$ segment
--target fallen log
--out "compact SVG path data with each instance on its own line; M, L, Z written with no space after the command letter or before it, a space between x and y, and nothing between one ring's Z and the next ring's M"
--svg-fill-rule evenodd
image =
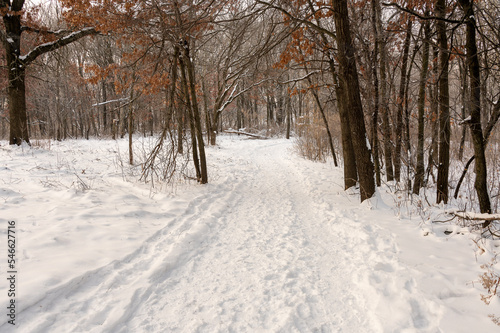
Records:
M446 213L453 215L460 218L462 218L468 220L478 220L491 221L500 220L500 214L494 214L480 213L470 212L451 210L446 211Z
M446 213L465 220L474 221L484 221L481 226L484 228L488 227L491 223L493 221L499 220L500 222L500 214L477 213L473 212L469 212L454 210L447 210Z
M233 134L239 134L248 136L253 138L265 140L269 138L268 137L262 136L255 134L250 133L241 131L229 130L225 130L224 133Z

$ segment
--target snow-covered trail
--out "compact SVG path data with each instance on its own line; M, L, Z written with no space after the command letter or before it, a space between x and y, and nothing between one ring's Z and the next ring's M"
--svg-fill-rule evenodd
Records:
M188 189L173 205L157 201L157 211L150 200L129 194L125 196L144 224L152 222L160 226L152 236L141 242L123 240L123 256L116 256L117 236L113 238L108 264L80 269L78 273L66 272L72 278L39 293L40 297L22 299L16 332L459 332L458 327L467 332L478 324L454 326L453 321L467 321L461 310L476 307L475 303L455 308L449 306L456 300L462 304L478 295L476 290L462 286L463 282L450 274L457 266L450 256L433 261L436 252L432 246L420 258L408 252L434 244L415 238L412 227L399 225L397 235L390 231L397 220L379 197L360 205L358 195L342 191L341 169L333 169L328 165L301 160L291 150L291 142L284 140L246 140L225 138L219 147L209 149L211 184ZM100 187L81 196L102 200L109 196L106 206L122 197L120 183L111 196ZM104 217L112 231L115 222L119 231L119 211L115 206ZM86 218L100 221L104 206L84 210ZM400 249L401 234L413 243L409 248ZM466 248L454 253L465 258L471 251ZM488 320L476 314L483 327L489 327ZM441 266L435 273L431 267L435 261ZM104 249L93 249L91 253L108 253ZM64 268L54 274L62 277ZM74 220L78 226L88 222ZM8 327L0 325L0 332Z
M330 201L319 185L329 180L293 156L282 141L249 141L242 150L234 151L241 145L227 145L215 152L219 169L212 184L202 187L183 213L166 220L164 226L132 253L103 267L87 272L48 292L46 297L25 309L20 315L19 331L28 332L248 332L329 332L438 331L436 316L436 306L414 294L414 281L398 263L395 242L388 233L360 221L346 203L351 199L344 194ZM339 193L343 191L330 181L328 193Z

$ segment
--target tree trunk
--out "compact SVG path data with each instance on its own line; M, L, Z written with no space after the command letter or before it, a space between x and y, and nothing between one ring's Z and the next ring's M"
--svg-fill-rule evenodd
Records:
M446 32L446 23L442 20L438 20L436 24L439 49L439 95L438 99L439 103L439 157L437 187L437 197L436 202L439 203L443 202L448 203L449 154L450 146L450 122L449 99L449 86L448 82L449 68L449 57L448 44ZM445 18L446 4L446 0L436 0L436 17Z
M467 107L469 99L468 98L468 84L467 65L463 66L460 66L460 76L462 80L462 99L461 116L464 120L467 116ZM467 126L462 126L462 130L460 143L459 150L458 159L461 161L463 158L464 149L467 131ZM458 63L461 64L461 62Z
M413 186L413 193L418 195L421 187L423 186L424 172L424 144L425 140L424 131L424 121L425 109L427 74L429 64L430 30L429 21L424 21L424 39L423 43L422 66L419 85L418 106L418 129L417 158L417 163L414 183Z
M407 28L405 40L403 49L403 53L401 71L401 79L399 92L399 96L397 102L396 128L395 133L395 141L394 164L394 177L397 182L400 182L401 178L401 157L403 124L403 112L405 101L405 96L408 96L405 94L407 71L407 66L410 44L411 40L412 22L411 17L409 17L407 23Z
M466 20L466 41L467 61L470 77L470 120L469 124L474 148L475 158L475 170L476 176L475 183L475 187L477 194L481 213L491 213L491 205L488 193L487 182L487 171L484 142L481 123L481 86L479 61L477 51L475 28L476 24L474 16L473 3L469 0L458 0L464 12Z
M134 162L133 157L133 144L132 146L133 138L133 107L132 102L131 102L129 106L128 119L128 137L129 157L129 165L133 165ZM132 101L133 99L133 86L130 93L130 100Z
M386 178L388 182L394 180L394 175L392 153L391 130L389 120L389 108L387 88L387 71L386 67L387 63L386 46L385 34L382 26L381 9L379 0L372 0L375 1L377 17L376 16L378 42L380 57L380 89L381 99L380 110L382 118L382 124L384 148L384 155L386 171Z
M182 57L185 68L187 72L188 84L188 88L186 93L190 93L191 103L191 110L194 124L194 128L195 132L194 135L196 139L199 154L200 170L200 178L199 180L201 184L206 184L208 181L208 176L206 158L202 131L201 120L196 94L195 79L194 66L191 60L189 46L187 42L188 41L184 41L183 50L183 57ZM185 98L189 100L189 97Z
M430 110L431 132L431 142L429 151L428 156L428 166L427 166L425 183L427 183L430 176L435 181L433 169L436 164L438 160L438 131L439 127L438 120L438 79L439 73L438 69L439 65L438 66L439 51L436 45L433 48L433 66L432 73L433 81L428 90L430 103Z
M285 101L286 121L286 139L290 139L291 125L292 119L291 100L290 96L286 94Z
M372 27L374 35L374 43L375 43L373 51L372 68L373 81L374 95L373 97L374 101L373 111L371 121L372 128L371 135L372 133L371 143L372 153L374 164L374 168L376 183L377 186L381 186L380 164L379 157L379 147L378 130L379 126L378 122L379 112L379 103L380 99L379 88L379 83L377 71L379 39L378 35L377 24L377 13L376 2L372 0L371 5L372 14L371 12Z
M192 111L192 106L191 104L189 90L186 73L186 68L184 56L180 56L179 59L181 78L181 82L183 97L187 111L190 127L191 144L192 146L193 161L195 168L196 173L196 177L198 180L201 179L201 171L196 137L195 132L194 117Z
M7 39L4 43L6 57L6 61L8 73L8 85L7 92L9 103L10 130L9 137L9 141L11 145L21 145L23 141L29 144L29 138L27 122L26 97L25 84L25 64L20 60L21 44L21 14L4 14L3 18ZM23 1L14 1L10 9L14 12L22 11Z
M101 79L101 84L103 107L102 112L103 110L102 118L103 116L103 134L106 134L107 130L108 119L107 101L107 94L106 83L104 79L102 81Z
M368 140L364 121L364 117L360 94L358 78L353 44L350 31L348 9L346 0L336 0L332 2L336 32L338 51L339 67L340 71L339 80L340 85L344 94L342 106L349 115L349 123L359 179L360 187L361 201L371 198L375 192L374 174L373 165L370 152L367 146Z

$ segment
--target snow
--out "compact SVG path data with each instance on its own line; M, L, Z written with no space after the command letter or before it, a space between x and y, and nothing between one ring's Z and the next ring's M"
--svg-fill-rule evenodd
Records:
M2 261L0 283L0 298L4 310L7 303L6 254L7 221L16 220L18 272L16 332L399 332L496 332L499 328L488 318L488 314L500 315L500 302L495 298L488 307L481 300L480 265L489 261L496 245L493 241L480 241L466 229L444 224L433 224L398 213L391 193L384 187L371 199L361 204L356 190L343 191L342 170L325 163L315 163L301 159L292 151L293 141L281 139L251 140L236 136L219 136L219 146L206 149L211 181L206 185L184 182L152 189L138 180L141 166L127 167L127 141L104 140L43 142L42 147L10 146L4 141L0 142L0 229ZM154 140L135 138L136 161ZM4 314L0 323L0 332L13 331Z

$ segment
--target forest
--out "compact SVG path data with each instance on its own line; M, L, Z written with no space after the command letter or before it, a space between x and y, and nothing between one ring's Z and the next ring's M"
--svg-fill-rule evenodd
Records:
M500 33L500 1L493 0L0 0L0 235L5 267L0 284L0 298L6 302L0 332L262 332L494 332L500 324Z
M319 161L333 160L336 166L343 166L345 190L358 185L361 201L371 198L380 184L391 184L396 192L410 196L424 193L428 204L448 203L451 198L463 198L463 211L491 214L498 211L500 201L499 132L496 124L500 115L500 2L493 0L423 0L401 1L331 0L222 0L70 0L48 1L0 0L0 38L3 46L0 58L0 137L12 145L33 144L40 140L88 139L92 137L117 139L137 135L158 137L158 143L144 162L142 178L169 178L173 167L158 168L159 153L167 149L171 162L181 155L188 156L195 167L197 180L203 184L210 181L204 146L217 144L217 135L226 131L238 131L262 137L279 136L293 139L298 152L306 158ZM482 215L480 227L488 227L496 216ZM134 163L131 143L129 164Z

